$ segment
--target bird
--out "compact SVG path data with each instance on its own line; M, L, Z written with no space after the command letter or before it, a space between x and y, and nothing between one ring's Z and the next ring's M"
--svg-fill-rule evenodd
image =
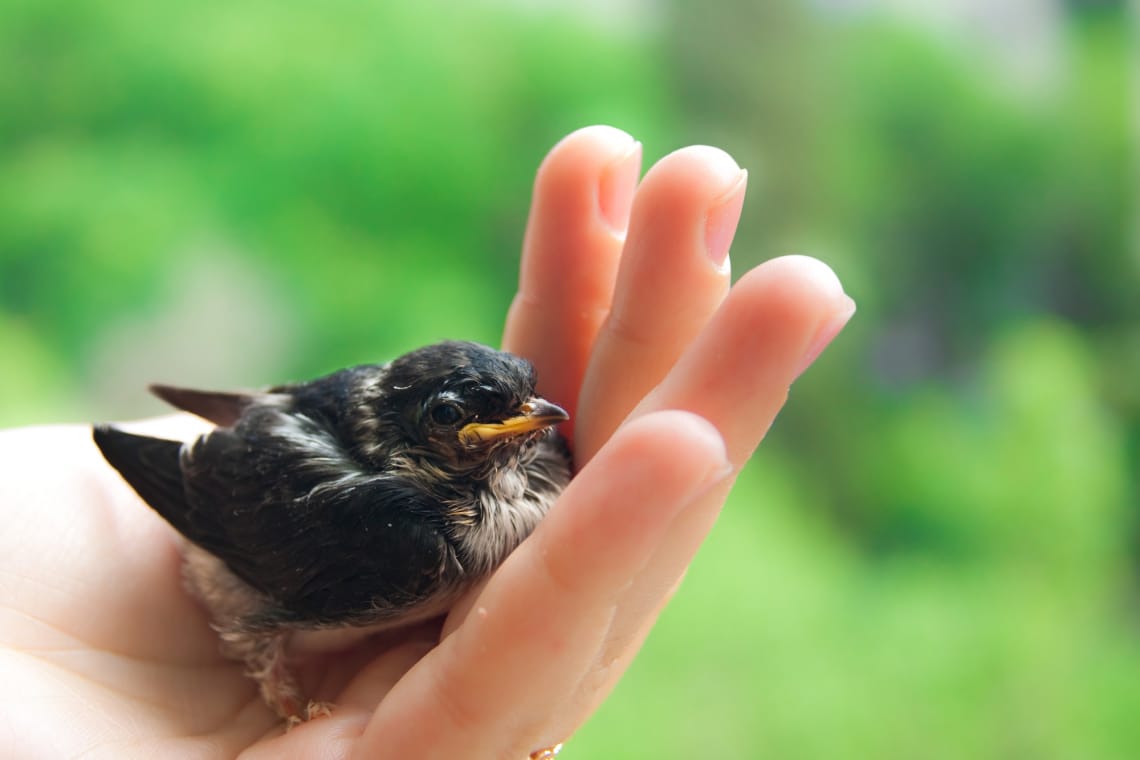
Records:
M149 389L163 401L215 423L212 429L188 442L137 435L108 424L93 425L93 440L108 463L181 536L183 585L207 610L224 656L243 663L267 705L291 725L328 713L332 705L306 698L296 676L299 641L307 652L341 648L349 641L444 615L464 592L495 569L535 528L571 478L569 447L555 426L569 418L564 408L537 395L535 367L521 357L473 342L445 341L411 351L387 363L349 367L317 379L250 392L216 392L156 384Z

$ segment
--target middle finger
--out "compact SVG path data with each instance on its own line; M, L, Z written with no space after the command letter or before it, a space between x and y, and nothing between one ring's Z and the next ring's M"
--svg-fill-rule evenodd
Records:
M578 403L580 414L575 434L576 465L580 468L603 444L643 396L659 382L723 300L729 285L728 247L740 215L747 177L728 154L711 147L695 146L680 150L659 161L647 174L634 200L626 244L623 250L612 309L596 340Z

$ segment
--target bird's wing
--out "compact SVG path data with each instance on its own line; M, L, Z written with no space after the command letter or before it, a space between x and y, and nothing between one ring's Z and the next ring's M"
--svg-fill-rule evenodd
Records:
M182 460L188 507L181 524L167 517L186 537L222 559L236 575L278 603L263 619L245 621L247 628L293 621L345 621L354 615L375 615L378 609L397 614L423 597L444 574L457 572L457 562L446 536L443 506L409 480L364 470L346 460L342 468L330 468L325 448L318 459L302 438L254 434L242 425L237 430L217 429L198 440Z
M444 507L413 483L398 477L376 476L351 484L318 488L302 501L317 526L287 551L309 560L290 567L289 582L294 584L286 606L305 617L345 620L359 616L373 622L379 617L396 617L456 580L462 572L456 552L447 536Z
M247 408L257 401L264 399L265 395L251 392L226 392L197 390L161 384L151 384L148 389L156 396L171 405L224 427L233 426Z

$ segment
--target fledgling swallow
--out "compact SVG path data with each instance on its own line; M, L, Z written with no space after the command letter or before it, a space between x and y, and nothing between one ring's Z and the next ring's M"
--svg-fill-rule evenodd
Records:
M413 351L387 364L355 366L312 381L247 393L206 392L155 384L151 391L174 406L211 421L218 427L187 443L131 434L107 425L95 426L92 437L107 460L145 501L185 538L183 567L187 588L207 607L227 658L243 661L268 705L291 722L307 719L326 707L306 700L292 671L297 663L289 643L305 635L309 651L320 637L343 639L345 628L361 635L441 616L474 583L494 569L536 526L570 478L568 449L553 426L569 417L562 408L537 396L535 370L528 361L472 342L444 342Z

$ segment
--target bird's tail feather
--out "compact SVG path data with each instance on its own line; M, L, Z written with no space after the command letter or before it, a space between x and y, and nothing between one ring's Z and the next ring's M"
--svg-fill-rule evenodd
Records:
M144 501L181 532L188 508L180 464L181 442L132 434L108 425L98 425L93 428L93 439L105 458Z

